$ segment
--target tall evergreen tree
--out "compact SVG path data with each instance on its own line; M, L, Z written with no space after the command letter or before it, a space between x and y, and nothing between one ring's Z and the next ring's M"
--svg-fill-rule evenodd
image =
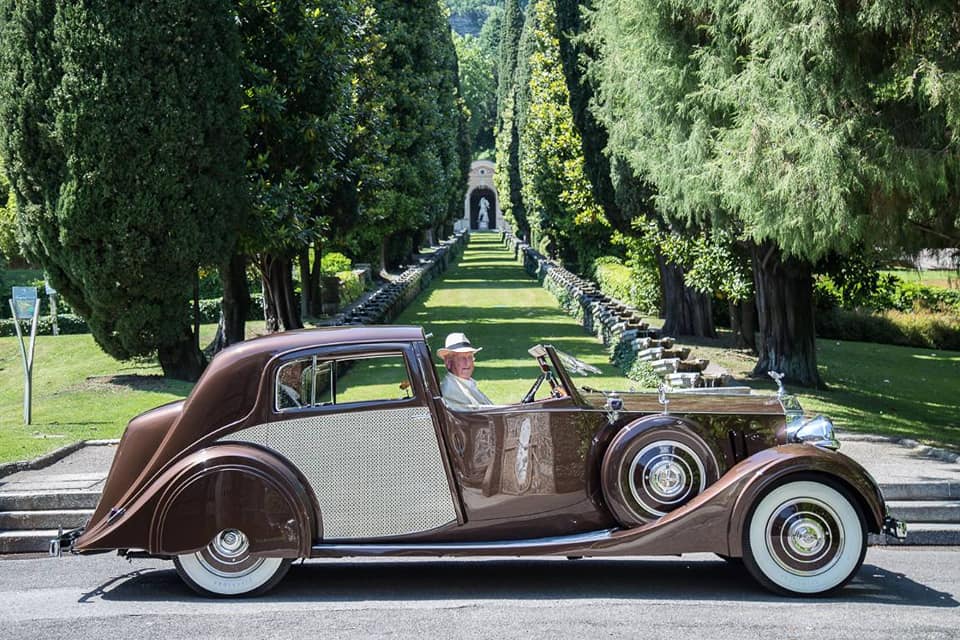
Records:
M522 199L519 169L519 138L516 120L517 96L520 86L516 77L519 45L524 23L524 16L520 0L506 0L501 21L501 30L498 55L497 78L497 124L495 134L496 153L495 158L496 167L495 184L501 200L500 205L505 216L513 221L519 234L528 236L529 228Z
M352 242L368 251L379 246L381 267L385 269L411 252L419 242L422 232L449 222L456 212L466 186L466 171L469 161L468 137L451 33L441 6L434 0L399 2L395 0L372 0L374 13L369 26L375 30L377 43L363 72L368 82L380 88L376 93L364 92L357 104L362 116L378 123L378 131L362 133L369 138L369 148L354 147L359 170L371 180L357 180L356 204L357 220L349 236Z
M224 0L166 0L128 4L106 1L0 0L0 152L7 160L28 258L44 266L58 292L86 319L99 346L119 360L156 353L166 375L196 380L203 364L191 323L190 300L194 293L198 266L216 261L231 245L234 220L243 207L237 27L231 5Z
M302 309L295 301L292 265L300 257L305 264L303 296L310 298L315 274L310 272L307 250L324 238L329 221L325 211L341 177L341 160L350 130L350 85L355 43L355 3L336 0L286 0L280 1L236 0L242 45L244 103L243 108L247 147L247 173L251 192L252 214L243 229L243 250L253 257L264 284L264 302L268 330L302 328ZM234 265L230 282L245 283L243 269Z
M960 8L937 0L919 0L908 5L890 0L862 4L815 2L789 4L768 0L734 3L727 0L673 2L668 6L654 0L598 0L591 33L602 54L598 72L601 102L597 113L611 134L610 146L658 188L658 204L670 214L694 223L733 230L754 243L753 260L760 329L758 373L777 369L799 384L821 384L816 366L811 291L813 262L832 251L846 252L860 242L903 242L923 231L927 242L957 237L958 173L956 127L960 102L957 48Z
M519 136L519 152L522 195L533 239L538 247L556 255L576 270L584 271L607 249L610 230L602 209L594 200L592 189L585 172L580 136L574 124L569 102L569 95L561 67L557 26L552 0L537 0L529 5L518 54L516 122Z

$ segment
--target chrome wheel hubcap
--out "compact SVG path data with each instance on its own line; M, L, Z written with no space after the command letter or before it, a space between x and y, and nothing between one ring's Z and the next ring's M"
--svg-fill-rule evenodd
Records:
M830 569L838 560L844 549L844 533L840 518L828 504L812 498L797 498L781 504L773 513L767 522L766 533L767 546L771 556L781 568L796 575L806 576L820 574Z

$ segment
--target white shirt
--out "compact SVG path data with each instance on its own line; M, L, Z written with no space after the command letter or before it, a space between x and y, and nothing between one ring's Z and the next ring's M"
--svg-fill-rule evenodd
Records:
M475 409L482 405L490 405L494 403L479 389L475 379L464 379L448 372L441 385L441 392L443 399L451 408L460 410Z

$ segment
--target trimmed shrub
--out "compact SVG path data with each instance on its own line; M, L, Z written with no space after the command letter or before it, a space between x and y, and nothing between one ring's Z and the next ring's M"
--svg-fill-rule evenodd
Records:
M337 252L330 252L323 255L321 259L321 273L324 275L335 275L340 276L342 272L348 272L352 267L352 262L348 257L341 253Z
M817 314L816 329L818 337L841 340L868 342L925 348L949 350L960 350L960 316L951 313L886 311L881 313L871 313L860 310L835 309Z
M619 300L644 312L655 312L659 301L659 287L656 274L649 274L639 273L616 258L607 256L595 260L593 266L595 280L604 294Z
M348 305L355 301L361 296L364 291L364 281L362 276L350 271L344 271L336 273L336 277L340 280L340 301L341 307Z

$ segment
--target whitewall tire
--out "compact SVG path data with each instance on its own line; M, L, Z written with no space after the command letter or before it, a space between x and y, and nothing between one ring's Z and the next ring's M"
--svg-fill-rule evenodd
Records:
M289 559L256 557L249 554L249 542L241 531L234 529L226 529L215 536L208 546L198 552L176 556L173 561L181 578L193 589L202 595L211 596L232 596L255 595L265 592L277 584L285 575L291 563Z
M780 485L766 494L753 509L744 531L744 564L755 579L770 590L783 594L815 595L827 593L845 585L860 568L866 551L867 539L863 518L855 502L839 489L816 480L801 480Z

